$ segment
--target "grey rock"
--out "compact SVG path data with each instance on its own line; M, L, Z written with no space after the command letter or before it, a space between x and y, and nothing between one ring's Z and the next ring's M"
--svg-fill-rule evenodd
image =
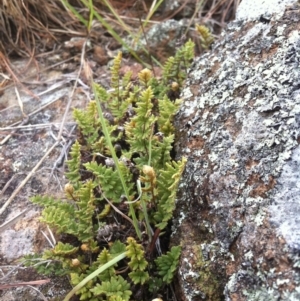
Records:
M160 9L164 12L168 12L170 14L176 13L176 17L185 18L191 18L196 8L197 4L198 3L193 0L164 0L162 4Z
M300 162L300 33L300 8L296 4L287 8L282 14L251 20L237 20L231 23L211 52L195 60L191 68L182 95L184 101L176 118L177 138L176 147L178 158L184 156L188 158L185 174L179 188L172 243L182 245L183 249L178 276L177 292L181 300L235 301L296 300L300 300L300 224L299 220L300 202L299 166Z
M178 45L182 45L182 39L189 23L187 19L183 19L179 21L173 20L175 19L171 19L153 25L145 35L147 37L141 36L139 43L134 42L133 45L131 39L128 42L129 46L131 44L132 48L143 58L148 59L150 55L145 55L146 51L155 57L164 60L169 57L174 55L178 49ZM124 47L123 50L125 52L127 51Z
M283 14L284 10L287 5L291 5L297 2L296 0L243 0L238 7L236 17L236 19L256 19L264 15L269 15L276 13L277 17L278 17Z

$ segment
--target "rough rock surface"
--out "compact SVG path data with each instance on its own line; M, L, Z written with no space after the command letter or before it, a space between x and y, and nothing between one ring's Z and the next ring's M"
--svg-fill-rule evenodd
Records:
M289 5L293 4L297 1L295 0L241 0L241 2L238 7L236 17L236 19L244 19L242 20L249 19L261 18L261 15L267 15L276 13L278 15L282 14L284 11L286 6Z
M268 13L250 21L238 20L231 23L220 41L210 53L195 60L182 93L184 101L176 119L178 157L184 156L189 159L179 190L172 243L181 244L183 249L178 276L178 295L180 300L272 301L287 300L300 300L300 186L299 182L300 152L300 35L300 7L295 4L282 11L282 15Z

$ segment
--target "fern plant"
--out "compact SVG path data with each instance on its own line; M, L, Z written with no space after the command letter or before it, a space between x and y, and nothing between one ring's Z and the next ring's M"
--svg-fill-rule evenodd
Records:
M203 49L206 50L207 50L214 41L214 39L210 31L206 26L202 25L196 24L196 30L198 33L200 38L200 42Z
M121 52L115 59L111 69L111 92L107 92L103 87L93 84L95 95L95 101L90 102L85 110L74 109L74 117L78 124L80 135L70 151L70 158L67 162L68 169L66 176L69 182L65 187L65 199L58 200L48 196L36 196L31 201L44 207L41 220L51 226L57 234L67 236L68 241L60 241L54 248L45 251L38 262L36 256L27 256L27 264L32 265L42 272L53 271L53 264L61 274L68 274L74 289L65 297L66 301L75 293L79 295L81 300L93 300L126 301L132 298L142 300L171 282L176 271L180 254L180 247L174 247L164 256L159 247L161 238L171 219L175 206L176 190L186 162L185 158L176 162L171 155L174 139L173 118L180 104L176 96L183 82L190 61L193 56L193 44L189 41L174 57L169 59L164 67L162 79L155 79L150 70L145 69L139 73L138 81L134 83L130 81L130 73L120 79Z

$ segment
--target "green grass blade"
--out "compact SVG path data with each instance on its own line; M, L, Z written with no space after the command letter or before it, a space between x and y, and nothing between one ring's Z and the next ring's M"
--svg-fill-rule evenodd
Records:
M104 135L109 149L112 157L121 182L122 184L123 190L128 201L130 201L130 197L127 185L126 184L119 165L119 161L116 155L115 150L112 144L111 140L110 135L106 126L106 122L103 113L100 102L98 98L98 94L94 84L92 80L91 83L95 97L98 113L102 129ZM129 210L132 217L133 223L137 235L141 240L141 232L138 225L138 221L132 204L129 203Z
M79 19L84 25L84 26L88 28L88 23L76 10L73 6L69 4L67 0L61 0L61 1L66 8L71 11L73 15Z
M98 275L107 269L126 257L126 252L124 252L122 253L102 266L92 273L85 278L70 291L63 300L64 301L69 301L72 296L85 285L91 280Z

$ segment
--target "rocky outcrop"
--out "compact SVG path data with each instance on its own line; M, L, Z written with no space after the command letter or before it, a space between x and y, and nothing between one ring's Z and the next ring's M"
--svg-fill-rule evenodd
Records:
M182 93L184 101L176 118L177 136L176 150L179 157L184 156L189 159L179 190L172 243L181 244L183 249L178 276L177 296L180 300L243 301L300 300L300 183L298 179L300 170L300 41L300 7L295 4L274 14L266 13L249 20L238 19L230 24L219 42L210 53L195 60Z

